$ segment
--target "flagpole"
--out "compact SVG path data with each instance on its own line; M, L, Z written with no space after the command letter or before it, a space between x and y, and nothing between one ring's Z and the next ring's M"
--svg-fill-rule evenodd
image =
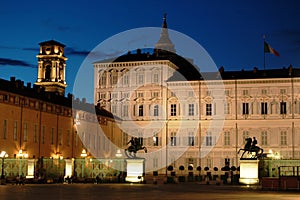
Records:
M264 56L263 57L263 68L265 72L265 53L266 55L265 50L265 41L266 37L264 33L263 38L264 42L263 47Z

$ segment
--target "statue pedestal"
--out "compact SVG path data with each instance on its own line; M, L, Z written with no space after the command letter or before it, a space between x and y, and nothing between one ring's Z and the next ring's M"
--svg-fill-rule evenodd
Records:
M258 166L259 160L257 159L240 159L240 175L239 182L242 184L248 184L246 185L252 184L256 184L259 182L258 175Z
M125 179L125 181L130 182L140 182L140 183L144 182L145 168L145 159L143 158L132 158L130 159L126 159L126 169L127 175Z

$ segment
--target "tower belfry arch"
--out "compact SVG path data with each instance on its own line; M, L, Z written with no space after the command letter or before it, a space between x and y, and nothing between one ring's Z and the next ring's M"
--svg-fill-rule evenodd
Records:
M60 95L64 96L65 92L65 88L67 87L66 82L66 62L67 58L64 55L64 49L65 45L53 40L43 42L39 43L40 47L40 52L37 56L38 60L38 76L37 80L35 84L45 89L46 92L56 93Z

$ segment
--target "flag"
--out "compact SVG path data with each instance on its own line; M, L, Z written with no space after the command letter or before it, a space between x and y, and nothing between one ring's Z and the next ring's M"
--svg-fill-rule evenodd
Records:
M264 42L264 52L267 53L271 53L275 55L275 56L279 56L279 53L274 49L266 42Z

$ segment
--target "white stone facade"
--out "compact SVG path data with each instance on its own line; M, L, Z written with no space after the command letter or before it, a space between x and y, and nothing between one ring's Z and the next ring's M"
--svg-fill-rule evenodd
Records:
M212 168L216 166L220 169L225 166L225 162L229 162L231 166L239 167L239 159L238 150L244 146L246 137L256 137L258 141L258 146L264 149L267 154L270 150L284 159L300 159L300 133L299 129L300 123L300 78L296 77L282 78L272 78L246 79L248 78L225 80L167 81L179 67L168 60L156 60L152 61L135 61L106 63L102 62L94 63L95 97L94 95L95 104L99 103L103 107L122 120L120 127L123 133L121 138L125 147L131 136L138 137L147 148L149 156L146 161L146 172L157 170L164 171L166 166L172 165L176 171L182 164L187 169L190 164L195 170L197 166ZM147 155L142 153L142 157Z

